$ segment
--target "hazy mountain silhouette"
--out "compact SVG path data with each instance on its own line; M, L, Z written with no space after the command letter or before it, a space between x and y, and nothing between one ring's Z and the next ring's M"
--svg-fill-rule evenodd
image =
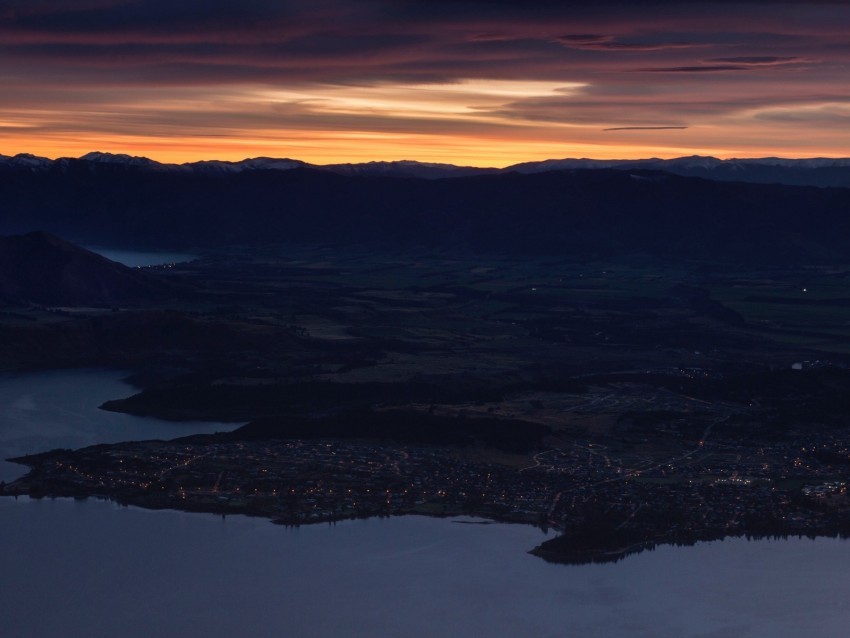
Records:
M554 159L516 164L502 169L462 166L406 160L314 165L296 159L259 157L235 161L210 160L181 164L163 164L144 157L98 152L91 152L78 159L62 158L55 160L24 154L9 157L0 155L0 173L12 171L43 172L54 170L68 170L71 166L86 163L91 171L101 170L105 167L126 167L155 172L222 174L269 170L284 171L299 168L309 168L351 176L390 177L433 179L453 178L511 172L530 173L578 169L659 170L683 176L701 177L714 180L828 187L850 187L850 158L825 158L791 159L771 157L721 160L713 157L693 156L670 159L653 158L634 160Z
M508 167L503 170L530 173L558 170L584 169L659 170L683 176L700 177L713 180L771 184L802 185L825 187L850 187L850 159L813 158L809 159L757 158L720 160L712 157L693 156L672 159L612 160L567 159L523 163Z
M93 164L84 160L68 160L43 171L10 171L0 174L1 233L20 233L40 228L84 244L180 248L287 242L366 243L397 247L415 245L466 250L603 256L637 252L660 256L780 263L850 258L850 189L802 187L723 182L677 176L655 171L613 169L552 171L532 174L508 173L435 180L343 175L306 168L215 173L160 171L122 163Z

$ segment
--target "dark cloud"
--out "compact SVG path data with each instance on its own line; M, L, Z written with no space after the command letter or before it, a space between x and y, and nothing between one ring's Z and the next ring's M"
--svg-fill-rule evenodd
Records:
M469 40L475 42L504 42L516 39L515 36L503 33L478 33L470 35Z
M709 121L714 118L726 118L739 113L764 112L779 109L784 113L807 113L809 104L848 104L850 98L835 89L831 92L818 91L814 86L804 91L785 86L769 91L742 91L739 86L726 92L716 91L712 94L682 90L678 92L659 91L640 94L633 92L629 84L616 87L608 87L604 92L590 91L571 97L533 98L515 101L496 110L495 114L507 119L522 121L547 123L568 122L578 125L601 125L611 123L608 128L656 126L660 119L665 122L664 126L683 126Z
M709 62L748 65L777 65L804 62L803 58L792 56L739 56L737 57L731 57L711 58Z
M0 0L0 124L5 130L60 131L157 135L238 136L251 129L264 136L285 135L285 131L368 131L400 136L434 133L482 135L477 141L529 134L530 143L544 143L550 130L562 130L564 140L583 135L588 144L612 144L605 130L690 130L687 139L721 130L731 121L762 122L777 126L800 121L801 128L844 118L843 111L822 110L823 105L845 103L846 69L850 59L846 25L850 23L850 3L652 0L543 1L461 0ZM446 89L472 80L516 83L502 94ZM728 137L730 149L741 135Z
M450 81L454 78L513 78L599 82L600 74L619 74L630 69L612 67L618 51L642 62L638 70L647 73L717 73L793 64L803 58L791 55L765 56L760 52L783 36L765 21L762 32L722 30L725 25L754 24L734 17L737 11L752 11L759 3L732 3L725 19L705 9L706 2L577 3L573 2L421 2L377 0L318 0L308 3L291 0L73 0L5 0L0 11L0 74L6 79L76 81L149 85L159 83L312 82ZM812 47L836 47L847 38L800 35L800 20L785 20L807 58L818 59ZM701 65L683 58L682 52L698 47L706 50ZM814 27L840 23L831 16L818 16ZM601 13L592 8L599 3L611 9ZM782 21L771 12L765 19ZM481 11L486 4L496 12Z
M724 65L683 66L671 67L643 68L634 70L637 72L644 73L712 73L732 71L747 71L751 70L751 66L741 65L726 64Z
M221 33L237 31L246 27L269 27L295 15L286 2L264 2L256 0L242 0L238 3L227 0L143 0L137 1L116 0L99 2L67 2L61 1L29 2L15 2L18 6L3 16L3 22L20 30L43 33L86 34L136 34L157 31L167 33L194 32Z
M716 57L707 59L700 65L648 68L637 69L641 72L668 73L689 73L735 71L741 71L773 68L806 63L807 59L796 56L760 56L753 55L749 56Z
M774 122L786 124L814 124L821 126L828 127L836 132L844 132L850 122L850 104L845 103L842 111L837 108L828 109L824 108L816 109L808 109L800 111L780 110L756 115L756 119L765 122Z
M558 36L553 40L568 48L601 51L658 51L672 49L693 48L694 44L686 42L626 42L620 41L611 36L583 34Z
M565 35L554 38L562 43L580 45L585 44L593 44L606 42L612 40L611 36L592 34L574 34L570 35Z

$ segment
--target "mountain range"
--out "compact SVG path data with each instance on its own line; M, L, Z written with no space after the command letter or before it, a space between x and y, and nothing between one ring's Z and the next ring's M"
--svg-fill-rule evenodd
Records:
M436 179L517 172L524 174L574 169L659 170L683 176L702 177L715 180L829 187L850 187L850 158L785 159L776 157L721 160L713 157L694 156L671 159L609 160L577 159L555 159L517 164L500 169L411 161L377 161L362 163L315 165L295 159L258 157L235 162L212 160L181 164L165 164L143 157L97 152L91 152L79 158L61 158L53 160L28 154L9 156L0 155L0 173L12 171L46 172L68 170L74 165L83 165L94 171L105 165L122 166L139 170L185 174L229 174L265 170L284 171L299 168L306 168L351 176L396 177Z
M19 234L41 229L79 244L127 248L208 249L237 245L303 243L371 246L384 251L414 248L524 255L559 255L574 258L602 258L630 254L658 257L772 265L850 260L850 189L716 181L644 169L570 169L534 173L506 172L441 179L347 175L301 166L284 170L203 171L154 169L144 162L88 160L56 160L47 170L15 169L0 171L0 234Z

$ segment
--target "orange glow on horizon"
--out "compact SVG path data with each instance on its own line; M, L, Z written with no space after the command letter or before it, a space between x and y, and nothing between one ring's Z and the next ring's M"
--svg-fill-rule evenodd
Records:
M286 157L318 165L403 160L499 168L523 162L565 158L616 159L672 158L693 155L710 155L721 159L775 156L791 158L847 156L844 145L831 129L817 126L790 128L784 120L797 118L844 117L847 107L829 101L752 107L700 117L701 121L688 123L677 118L674 108L652 127L655 107L636 98L631 109L622 109L614 99L595 102L593 84L567 81L467 80L441 84L381 83L359 86L303 84L283 88L265 85L233 85L124 91L96 90L75 102L67 101L57 107L48 102L41 108L0 111L0 131L3 135L2 154L28 153L53 158L79 156L96 151L142 156L164 163L183 163L204 160L238 161L255 156ZM693 98L676 94L668 100L682 100L683 108L691 108Z
M789 1L779 13L763 2L724 3L724 12L709 3L603 3L600 7L548 2L539 12L522 3L482 3L478 10L406 2L406 11L388 10L392 2L257 3L250 11L229 3L197 3L190 20L182 9L173 15L159 2L95 2L82 11L57 0L34 3L20 2L20 9L0 13L5 56L0 57L0 153L77 157L93 150L142 156L166 163L265 156L286 157L321 164L402 159L490 167L554 158L628 159L706 155L718 157L847 157L850 153L850 98L846 92L848 3Z
M347 140L310 138L286 140L250 139L206 140L194 138L164 139L137 137L97 138L53 140L30 139L7 136L0 154L9 155L24 153L55 159L62 157L78 157L93 151L146 157L161 163L178 164L209 160L236 161L257 157L291 158L318 165L380 161L410 160L467 166L501 168L518 163L567 158L583 158L600 160L661 158L668 159L692 155L712 156L721 159L773 157L796 159L819 157L847 157L828 150L806 149L796 150L763 148L758 150L653 146L597 145L531 141L500 142L496 140L442 139L392 140L367 140L352 134Z
M500 168L523 162L565 158L618 159L674 158L691 155L713 156L722 159L779 156L789 158L844 157L833 149L804 146L797 148L762 146L731 148L708 144L704 146L666 145L652 139L651 131L641 131L634 137L644 143L625 144L621 143L601 144L561 139L543 140L533 135L501 139L495 136L468 136L406 133L400 134L359 131L293 131L283 140L278 132L246 132L245 136L223 137L169 137L86 135L60 135L28 137L25 130L7 132L0 154L28 153L53 159L61 157L79 157L89 152L96 151L146 157L159 162L179 164L207 160L237 161L260 156L295 159L318 165L378 161L410 160L470 166Z

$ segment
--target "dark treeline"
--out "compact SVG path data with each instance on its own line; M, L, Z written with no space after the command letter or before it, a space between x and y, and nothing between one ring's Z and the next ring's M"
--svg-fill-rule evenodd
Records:
M807 538L811 539L822 537L846 539L850 537L850 528L840 531L820 530L807 533L777 531L782 527L773 523L755 526L754 530L744 533L729 534L718 530L703 530L678 534L674 537L654 540L641 540L639 536L634 536L627 541L628 545L619 545L624 549L616 549L617 545L605 546L605 542L623 542L623 539L614 539L609 529L596 526L577 535L562 535L546 541L529 552L552 563L580 565L589 564L615 563L645 551L652 551L663 545L682 547L692 546L700 542L710 542L736 537L745 538L749 541L774 540L787 540L791 538ZM597 533L602 533L596 540L592 540Z
M379 382L339 383L328 381L298 381L291 383L241 384L211 383L202 380L187 383L173 382L164 386L155 386L129 398L106 402L103 407L107 409L141 415L163 415L173 419L212 418L234 420L247 420L261 417L305 413L332 413L380 403L391 405L445 403L468 401L499 400L506 389L500 387L487 387L481 384L410 382L402 383Z

